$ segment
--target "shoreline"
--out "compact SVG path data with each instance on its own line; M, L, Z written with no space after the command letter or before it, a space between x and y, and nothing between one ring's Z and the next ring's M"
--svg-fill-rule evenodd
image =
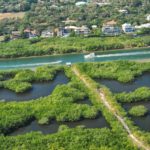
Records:
M18 57L10 58L12 57L8 58L0 58L0 62L2 60L16 60L17 58L17 60L21 59L34 58L49 57L60 56L75 55L84 54L82 55L88 54L93 52L96 53L111 52L124 51L122 50L127 51L131 51L129 50L133 51L131 50L135 51L133 50L140 50L138 51L145 49L143 50L147 50L150 49L150 46L146 46L148 47L140 47L130 48L116 49L105 50L97 51L83 52L85 51L81 52L72 53L60 54L56 54L48 55L34 56L22 57Z

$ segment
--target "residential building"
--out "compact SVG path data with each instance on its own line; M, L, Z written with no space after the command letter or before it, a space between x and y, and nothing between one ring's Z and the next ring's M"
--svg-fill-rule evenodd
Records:
M119 35L121 33L120 29L117 25L117 22L116 22L113 20L108 22L104 24L103 23L102 31L104 35L113 36Z
M19 31L12 31L11 36L12 41L13 40L21 38L21 32Z
M129 34L134 32L135 30L135 29L131 24L127 23L126 23L122 25L122 28L123 32Z
M124 9L120 9L120 10L117 11L124 14L128 14L128 10Z
M49 29L50 30L46 30L42 31L41 36L41 37L46 38L54 37L54 31L53 31Z
M147 24L142 24L138 26L135 26L136 29L146 28L150 28L150 23L145 23Z
M82 1L78 1L80 2L76 2L75 5L78 6L83 6L88 4L89 3Z
M150 21L150 16L149 14L146 18L147 21Z
M27 28L27 29L24 30L25 37L31 39L37 37L37 31L36 30L32 30Z
M75 29L75 33L78 35L81 35L88 36L90 32L90 29L86 26L81 26L83 27L78 27Z
M66 37L70 35L69 29L68 31L66 28L58 28L56 29L55 30L56 36L61 37Z
M65 29L69 31L68 32L74 31L76 35L81 35L88 36L89 32L90 34L90 29L86 26L79 27L73 26L66 26Z

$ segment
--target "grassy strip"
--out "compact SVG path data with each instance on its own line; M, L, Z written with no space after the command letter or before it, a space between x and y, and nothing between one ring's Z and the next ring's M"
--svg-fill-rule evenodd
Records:
M132 102L145 101L149 101L150 99L150 88L146 87L142 87L137 89L134 91L129 93L123 92L124 93L115 94L115 97L118 102L126 103L127 102Z
M33 40L23 39L13 41L6 43L0 43L0 58L24 57L31 56L39 56L43 55L60 54L68 53L81 52L87 52L105 50L115 49L130 48L141 47L145 47L150 45L150 40L149 36L145 36L143 37L139 37L135 38L129 37L113 37L99 38L101 37L95 38L83 38L79 37L59 38L55 38L41 39L41 38Z

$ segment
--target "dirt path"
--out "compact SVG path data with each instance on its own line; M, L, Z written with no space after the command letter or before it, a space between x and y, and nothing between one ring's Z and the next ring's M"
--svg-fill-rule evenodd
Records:
M85 79L83 75L81 75L79 71L76 67L77 66L73 66L72 69L72 70L80 80L82 80L87 87L92 90L97 94L99 95L99 100L103 102L103 103L110 111L117 119L122 125L128 134L133 143L138 147L143 149L146 150L150 150L150 147L145 146L145 144L132 134L131 130L130 129L124 120L124 118L116 113L114 110L113 106L111 106L111 105L107 100L105 95L103 91L98 89L92 89L92 88L89 82Z

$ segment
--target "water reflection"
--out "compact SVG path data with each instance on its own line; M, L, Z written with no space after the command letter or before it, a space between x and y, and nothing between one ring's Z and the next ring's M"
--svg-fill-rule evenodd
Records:
M108 87L111 91L115 93L124 92L129 92L133 91L138 88L143 86L150 87L150 73L147 73L143 74L144 75L138 77L133 81L129 83L122 83L116 80L102 79L96 79L96 81Z
M84 125L87 128L98 128L109 127L109 126L104 117L100 114L98 117L99 118L93 119L84 119L79 121L69 122L60 122L52 121L50 124L46 125L39 125L36 120L32 122L28 125L24 127L22 127L16 130L10 134L8 134L13 136L27 133L28 133L32 131L40 131L44 134L50 134L55 133L57 132L60 125L66 125L71 128L73 128L80 125Z
M65 75L64 73L59 73L55 78L53 81L44 82L34 83L32 85L32 89L26 92L17 94L17 93L14 92L7 89L0 89L0 100L11 101L22 101L26 100L37 99L37 98L50 95L53 90L56 86L60 84L64 84L68 83L69 80L68 79Z
M142 130L149 131L150 131L150 102L135 102L133 103L128 103L122 104L123 108L127 111L129 111L133 106L144 105L148 110L148 114L142 117L132 117L130 116L133 121L134 121L135 125L139 126Z

